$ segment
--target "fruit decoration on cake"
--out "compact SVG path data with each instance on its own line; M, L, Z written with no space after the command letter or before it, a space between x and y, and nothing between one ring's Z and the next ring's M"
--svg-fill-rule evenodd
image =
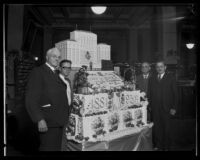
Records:
M93 134L93 137L96 138L101 135L103 135L107 132L104 130L104 127L105 125L103 120L99 117L95 119L92 124L92 130L93 130L95 134Z
M132 113L129 111L125 112L125 113L123 117L123 119L125 126L126 127L134 127Z
M88 94L91 90L91 86L88 81L87 78L89 74L87 72L87 68L86 66L82 66L76 74L75 73L74 80L74 86L73 86L75 93L86 94Z
M112 132L118 129L120 118L119 119L119 114L116 112L110 116L109 119L109 126L110 124L109 132Z

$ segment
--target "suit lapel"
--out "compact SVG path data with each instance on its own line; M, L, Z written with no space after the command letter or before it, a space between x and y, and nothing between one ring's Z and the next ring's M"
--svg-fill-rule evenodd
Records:
M167 74L166 72L161 80L162 84L163 83L167 80Z
M62 83L62 84L65 82L61 82L63 81L59 78L58 74L56 74L45 64L44 63L43 67L46 72L50 74L52 78L56 80L58 83Z
M158 74L156 77L158 83L164 84L167 78L167 73L165 73L160 81L159 79L158 81Z

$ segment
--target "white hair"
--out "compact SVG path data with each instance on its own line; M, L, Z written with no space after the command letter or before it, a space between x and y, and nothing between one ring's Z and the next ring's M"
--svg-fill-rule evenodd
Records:
M59 52L60 54L60 51L55 47L50 49L46 52L46 56L48 56L52 53L55 52Z

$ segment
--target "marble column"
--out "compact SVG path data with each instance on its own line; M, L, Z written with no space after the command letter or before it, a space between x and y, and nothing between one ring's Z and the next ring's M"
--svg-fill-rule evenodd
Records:
M128 53L127 57L128 61L129 64L133 65L133 63L138 61L138 47L137 42L138 44L137 37L137 29L135 28L129 28L128 31Z
M166 63L171 64L176 64L177 62L177 27L176 28L177 22L175 18L176 16L176 7L170 7L164 6L166 7L162 7L162 12L163 26L162 24L163 32L162 40L163 42L163 57L166 62Z

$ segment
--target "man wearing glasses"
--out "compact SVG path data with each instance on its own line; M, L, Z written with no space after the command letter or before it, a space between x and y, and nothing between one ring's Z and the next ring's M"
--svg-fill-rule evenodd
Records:
M47 51L46 56L46 63L38 67L34 68L30 75L29 80L27 85L26 96L26 108L32 120L32 121L36 123L38 128L40 140L40 144L39 151L61 151L61 146L63 130L64 125L67 123L70 109L69 106L69 102L66 96L66 91L67 87L59 77L56 71L57 67L58 68L61 55L57 48L52 48Z
M69 117L70 112L72 107L73 93L73 92L69 78L68 78L71 71L71 66L72 62L69 60L65 59L60 62L59 71L60 71L59 76L63 83L65 84L66 88L66 93L67 97L66 97L68 104L69 112L68 112L69 114L65 116ZM67 124L67 120L65 126L63 130L62 142L61 149L62 151L66 151L66 147L67 141L65 132L66 130Z
M60 72L59 76L64 83L65 83L66 87L66 91L68 103L69 106L71 106L72 102L72 92L71 83L68 77L71 71L71 63L73 63L69 60L65 59L61 61L60 64Z

